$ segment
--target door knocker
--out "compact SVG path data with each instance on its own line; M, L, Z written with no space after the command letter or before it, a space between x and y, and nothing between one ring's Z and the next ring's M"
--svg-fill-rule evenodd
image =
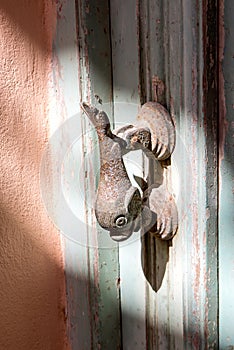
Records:
M98 137L100 156L100 177L96 195L95 210L95 214L98 222L102 228L109 231L111 238L116 241L121 241L125 240L140 229L142 233L149 232L158 237L165 240L171 239L176 234L178 223L178 218L176 205L173 197L168 190L163 175L164 168L174 149L175 145L175 128L170 115L166 109L160 104L156 102L147 102L140 108L135 125L125 125L115 130L111 131L109 119L106 113L86 103L82 103L81 107L95 128ZM142 191L142 195L138 188L133 186L128 176L123 160L123 155L128 152L140 149L145 153L149 160L149 174L146 180L136 177L135 179Z

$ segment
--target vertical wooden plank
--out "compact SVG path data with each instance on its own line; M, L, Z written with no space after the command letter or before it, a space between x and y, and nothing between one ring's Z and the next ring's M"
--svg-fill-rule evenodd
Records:
M209 347L213 348L217 346L217 216L217 82L217 20L217 9L216 2L204 1L192 2L182 1L182 8L183 19L182 44L181 91L176 90L179 85L180 79L178 75L179 61L174 66L172 58L172 64L169 70L171 108L174 112L176 117L177 132L184 142L184 146L177 156L178 168L182 169L183 185L182 191L186 206L180 202L180 218L184 217L181 212L185 211L186 215L180 225L179 232L182 236L185 264L183 268L183 305L184 327L184 348L202 349ZM171 58L175 50L175 47L171 46ZM172 43L174 40L174 33L170 31ZM172 102L176 100L176 107ZM181 101L179 106L177 100Z
M182 244L184 245L185 261L186 268L183 271L183 290L184 348L203 348L202 342L203 336L200 332L198 323L200 308L199 302L200 284L203 276L199 275L203 261L201 261L200 244L201 236L199 236L198 221L201 219L199 202L201 207L202 201L198 199L199 183L199 177L204 175L204 166L201 167L202 173L199 174L199 161L202 160L199 156L199 151L195 146L201 133L198 130L198 125L202 119L202 115L198 103L201 98L202 72L200 68L203 58L202 49L200 45L200 33L202 26L202 21L199 16L201 12L201 1L196 9L194 2L187 2L183 1L182 6L183 20L182 35L183 39L182 44L182 55L183 59L181 72L182 82L181 92L180 121L180 131L188 151L191 168L185 162L183 153L183 160L178 164L186 170L182 173L185 178L186 184L187 195L184 192L183 197L185 197L191 192L191 202L187 211L185 221L183 227L183 231L180 231L183 236ZM203 297L203 293L200 294L201 302L204 303ZM201 317L202 328L204 325L204 321ZM191 180L189 180L188 173L191 177ZM190 187L187 183L189 181ZM199 190L205 190L204 188Z
M133 0L127 2L122 0L118 1L114 0L110 2L111 16L112 63L113 65L113 91L114 115L116 123L131 123L135 121L137 107L140 103L139 90L139 70L138 25L139 14L137 1ZM141 246L140 237L135 233L132 239L125 244L121 244L119 252L120 270L121 308L122 322L122 339L123 349L146 349L145 326L145 279L142 271L141 260ZM136 105L134 113L134 104Z
M162 14L157 24L164 23L159 34L156 29L150 32L152 18L154 11L149 1L141 2L142 32L141 30L143 75L141 81L144 98L154 97L151 85L153 75L165 78L166 96L166 106L170 111L176 125L177 143L175 151L172 157L172 167L168 172L169 185L171 177L171 188L175 192L179 214L179 230L170 247L168 262L161 287L156 295L149 289L147 302L150 306L147 314L148 322L151 327L147 327L147 334L149 338L149 348L191 349L217 348L217 231L217 74L217 6L216 1L178 1L172 2L168 1L159 3L158 15ZM159 254L150 240L147 251L151 256L148 260L153 266L153 259L159 267L163 262L163 255ZM157 61L158 53L162 53L160 42L163 42L163 53ZM158 37L153 40L155 32Z
M142 240L144 267L145 274L149 283L146 287L147 299L146 321L147 327L147 348L157 349L182 348L181 343L182 308L182 298L180 278L181 274L179 255L172 254L171 250L175 249L175 242L181 239L179 235L173 240L173 247L167 242L163 242L146 234ZM141 66L141 86L142 102L149 100L158 100L158 102L165 104L166 91L170 93L169 85L165 85L168 74L168 67L177 65L172 65L172 60L176 60L180 55L180 42L178 41L179 35L173 39L175 48L173 48L174 54L168 63L170 53L169 46L169 22L173 28L173 32L180 33L181 21L181 16L180 9L176 3L170 3L163 1L151 1L147 0L140 2L140 22ZM178 252L180 244L177 245L175 250ZM177 282L173 277L177 275ZM165 107L170 107L168 103Z
M208 0L203 2L203 30L206 35L205 40L203 40L204 64L203 79L203 103L205 140L207 149L206 170L206 193L203 198L206 204L205 226L206 230L206 240L204 248L207 254L204 275L206 277L204 285L206 289L206 299L204 315L205 317L205 346L212 348L218 347L219 338L218 291L218 199L218 109L218 37L219 33L218 28L218 7L219 5L217 0Z
M189 191L187 191L188 185L184 177L185 172L190 171L189 164L184 146L183 131L180 127L183 116L181 105L181 96L186 88L182 82L183 51L182 47L185 40L183 29L184 22L187 18L183 11L183 1L174 1L172 5L171 1L166 1L163 8L164 28L163 34L164 44L164 55L165 59L164 63L165 75L166 103L167 107L170 112L174 122L176 130L176 147L171 159L171 166L168 170L167 176L169 187L174 195L176 202L179 216L178 231L169 248L168 277L168 318L169 330L168 349L178 349L189 348L188 344L184 345L184 323L185 317L183 307L183 281L185 267L184 262L185 249L183 243L185 233L187 229L184 225L184 220L187 200L183 200L188 197ZM185 165L188 167L184 170ZM176 189L176 181L178 186ZM188 49L188 55L190 54Z
M181 25L182 11L179 3L160 1L155 2L151 1L141 2L140 20L141 18L141 31L140 36L142 51L142 55L141 63L142 71L141 88L143 99L159 99L159 102L166 104L165 93L167 97L166 107L170 109L173 117L175 117L175 112L179 117L180 109L180 96L178 88L178 82L180 84L181 58ZM143 240L143 248L145 251L145 259L147 279L151 283L147 287L147 311L146 315L147 329L147 348L152 349L183 349L183 319L182 296L182 263L181 259L182 245L182 236L178 233L171 244L145 236ZM178 169L173 162L178 156L178 152L182 155L183 149L183 145L177 134L177 155L172 155L172 168L164 171L168 173L166 176L171 192L175 192L171 178L178 176ZM165 86L165 91L161 90L160 80ZM170 99L172 95L176 95L176 101ZM170 74L173 74L171 83ZM178 193L176 193L177 197L178 203ZM176 32L177 36L173 36Z
M185 344L193 348L216 348L218 339L217 326L218 315L217 282L217 5L216 1L201 1L188 3L183 1L183 36L184 40L183 51L183 100L181 107L184 115L180 122L180 128L186 132L185 138L191 162L192 175L187 166L187 182L191 174L191 206L188 211L186 229L183 233L185 238L185 243L187 258L186 263L188 268L184 272L184 284Z
M226 0L219 2L220 8L219 18L220 32L219 48L220 70L219 82L220 86L220 92L219 96L220 100L219 141L219 240L219 314L220 336L220 341L219 345L220 349L234 349L233 318L234 302L233 298L234 284L234 274L233 253L234 239L233 228L234 208L233 185L234 160L233 153L234 146L233 142L234 126L233 108L234 94L233 88L234 84L234 66L233 53L234 31L233 19L234 17L234 6L233 1Z
M99 170L98 153L98 147L95 133L79 111L79 104L82 100L94 102L94 95L98 93L109 113L111 109L112 88L109 31L109 14L108 1L81 1L57 1L58 14L57 31L54 46L54 73L51 81L54 87L54 96L52 96L51 119L51 132L59 128L57 132L59 139L56 143L57 147L61 143L62 150L67 147L67 152L60 152L58 147L56 157L57 163L53 165L56 180L57 172L62 171L62 182L63 190L69 194L69 205L74 205L70 209L63 205L64 196L56 195L57 201L54 208L57 226L61 229L66 237L64 241L64 251L67 287L67 304L68 331L72 349L120 349L119 285L118 246L110 240L107 233L96 226L96 221L93 210L96 184ZM80 218L73 220L74 215ZM55 97L56 103L52 104ZM61 121L66 122L61 126ZM75 211L75 215L70 212Z
M89 242L88 255L89 262L90 296L91 348L98 349L119 349L121 341L120 336L119 292L118 285L119 276L118 257L118 246L110 238L107 232L98 227L94 213L95 192L97 179L97 175L99 171L99 152L95 133L91 134L87 134L87 124L84 118L83 123L84 170L85 176L84 188L86 207L86 216L87 234ZM95 102L94 96L98 95L102 101L104 108L110 117L112 96L111 48L110 44L109 9L108 1L104 0L100 1L95 0L91 2L88 1L76 2L77 8L77 18L79 45L80 73L80 94L83 101ZM103 108L100 104L98 108Z
M61 0L57 2L57 21L56 34L54 42L53 71L52 81L54 89L54 95L51 100L53 105L51 111L50 126L51 134L64 123L73 118L79 112L79 99L80 101L78 73L79 71L78 61L76 18L76 10L75 1L68 2ZM63 223L66 219L66 215L63 209L55 208L58 228L62 229L62 233L65 234L63 241L64 246L65 271L67 295L67 313L68 333L69 339L72 349L91 349L90 305L90 299L89 295L90 285L88 267L88 253L87 248L71 240L71 230L67 230L67 225ZM60 142L64 144L69 148L74 140L71 136L69 128L66 128L66 132L63 132ZM76 127L77 138L81 137L81 123L77 120ZM64 155L57 155L58 162L61 170L62 158ZM57 202L62 201L60 197ZM79 152L83 152L80 147ZM72 229L78 230L77 227ZM60 203L61 207L64 205ZM74 127L73 123L70 124Z

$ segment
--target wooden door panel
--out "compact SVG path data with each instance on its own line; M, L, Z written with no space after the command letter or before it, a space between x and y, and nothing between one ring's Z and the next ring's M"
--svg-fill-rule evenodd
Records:
M218 126L218 63L217 59L218 13L218 2L214 0L184 0L166 1L162 0L124 1L67 1L59 0L57 34L54 47L54 83L58 105L53 109L65 119L77 114L82 135L82 157L84 165L84 176L79 179L83 187L87 243L85 247L66 239L64 241L68 302L68 320L71 343L73 349L199 349L218 349L218 280L217 267L218 243L217 238L218 218ZM89 132L90 124L79 113L79 102L87 100L106 110L115 124L133 122L135 117L130 111L125 118L120 112L120 105L126 104L128 111L146 101L158 99L170 112L176 127L177 144L166 173L166 180L175 196L179 213L179 229L171 244L147 237L134 239L119 248L97 224L93 209L99 169L97 140L94 132ZM231 156L226 146L221 166L222 188L220 195L220 231L230 232L225 219L227 210L225 204L230 178L225 169L230 162ZM232 83L229 77L231 44L231 36L227 36L227 50L223 65L224 77L229 83L225 86L227 117L231 120ZM231 274L228 282L225 276L225 269L231 258L231 252L227 237L220 234L220 272L223 280L230 284ZM224 344L230 331L225 332L227 311L226 292L222 284L220 297L222 334ZM226 9L225 15L229 24L231 15ZM95 94L101 98L102 105L94 98ZM227 134L226 140L230 143L231 134Z

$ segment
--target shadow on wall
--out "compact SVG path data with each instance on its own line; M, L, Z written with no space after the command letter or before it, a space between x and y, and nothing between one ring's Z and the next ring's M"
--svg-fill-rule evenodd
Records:
M0 348L12 350L17 349L49 349L63 350L66 348L64 334L64 330L65 308L63 295L64 291L61 282L64 278L63 274L62 263L58 261L58 255L53 248L55 241L47 231L39 228L40 222L36 224L31 223L29 218L21 213L10 212L6 210L7 202L3 209L3 200L0 210L0 254L1 258L0 269L1 283L0 294L0 306L1 312L0 327L1 331L0 344ZM34 234L37 232L38 236Z
M48 50L48 42L49 38L56 28L56 1L33 1L21 0L16 3L14 0L2 0L0 10L2 14L7 16L18 28L17 34L19 38L19 45L21 44L20 40L26 36L28 37L28 41L35 47L41 51L41 53L46 53Z

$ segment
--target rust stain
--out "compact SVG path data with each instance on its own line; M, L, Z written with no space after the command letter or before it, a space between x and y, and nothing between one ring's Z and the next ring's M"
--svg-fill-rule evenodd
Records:
M165 87L164 82L158 77L159 76L153 75L152 80L152 101L161 103L162 105L164 101Z
M57 17L58 19L62 19L63 6L65 5L66 1L59 0L55 0L55 3L57 7Z

